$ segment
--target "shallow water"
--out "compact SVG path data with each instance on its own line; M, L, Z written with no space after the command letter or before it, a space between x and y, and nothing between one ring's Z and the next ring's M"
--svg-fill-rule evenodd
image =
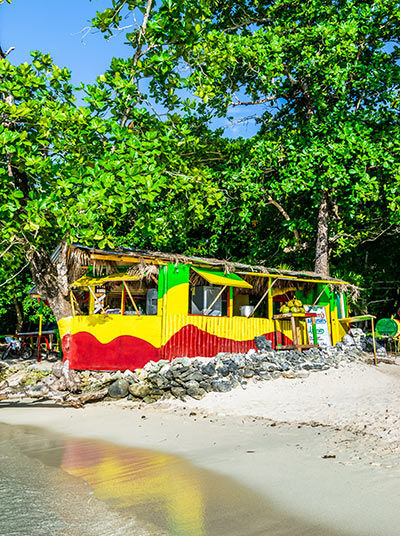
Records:
M128 448L101 441L80 439L54 435L36 428L0 425L0 536L64 536L117 535L230 536L268 535L273 536L301 536L346 536L341 532L330 531L312 523L306 524L275 508L262 496L227 477L197 467L177 456L149 450Z

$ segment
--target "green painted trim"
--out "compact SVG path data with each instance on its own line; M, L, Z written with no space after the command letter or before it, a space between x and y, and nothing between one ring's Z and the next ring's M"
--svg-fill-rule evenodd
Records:
M162 266L163 270L160 269L160 274L163 272L162 280L162 284L160 284L160 275L159 277L159 286L158 299L162 298L170 289L181 284L189 284L189 278L190 266L182 264L174 264L170 263L165 266Z
M165 266L160 266L159 270L158 283L158 299L162 299L163 297L166 292L166 275L167 267Z
M239 281L243 281L243 278L234 273L225 273L221 271L215 270L205 269L201 268L193 267L194 270L201 275L201 273L212 274L232 280Z

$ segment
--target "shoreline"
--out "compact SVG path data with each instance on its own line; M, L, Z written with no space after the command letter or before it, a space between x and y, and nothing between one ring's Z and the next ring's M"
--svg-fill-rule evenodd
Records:
M361 363L353 363L326 371L316 372L305 378L281 378L267 382L249 382L245 390L240 387L226 393L210 393L200 400L167 400L149 404L131 402L125 399L109 402L99 402L77 409L50 404L9 401L0 402L0 423L40 427L57 433L79 438L98 439L127 447L144 448L180 456L196 466L230 477L265 497L275 508L301 520L321 526L321 534L333 529L343 531L343 536L397 536L400 519L399 497L400 459L399 393L400 369L397 365L381 365L377 368Z
M262 417L216 415L198 411L188 404L173 408L161 404L140 406L122 401L95 404L79 409L35 405L7 407L0 405L0 422L8 424L37 426L63 435L102 440L128 447L145 448L181 456L200 468L208 469L230 477L263 495L277 508L304 521L311 521L321 527L321 532L336 529L347 535L395 536L400 519L400 512L397 506L399 476L398 455L386 446L394 444L375 437L359 435L335 427L274 423Z

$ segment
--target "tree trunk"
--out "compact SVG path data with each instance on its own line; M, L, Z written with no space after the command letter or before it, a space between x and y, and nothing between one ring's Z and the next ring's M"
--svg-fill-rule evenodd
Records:
M57 321L61 319L72 315L72 311L69 297L70 289L68 278L68 270L67 255L68 247L66 242L63 242L55 259L53 261L47 253L31 248L28 252L28 258L30 262L31 273L39 295L45 300L47 300Z
M17 333L21 332L23 324L23 315L22 311L21 306L16 297L13 297L13 301L16 313L17 320L16 327L16 333Z
M319 208L316 248L315 257L315 272L325 276L329 276L329 220L328 197L327 192L323 192Z

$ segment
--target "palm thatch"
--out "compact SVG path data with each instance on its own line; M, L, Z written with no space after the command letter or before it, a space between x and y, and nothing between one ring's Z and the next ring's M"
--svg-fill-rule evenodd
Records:
M70 248L68 258L68 278L70 283L77 280L85 274L91 262L90 254L85 250L78 248Z
M144 262L141 262L131 267L127 271L127 273L132 276L136 276L142 278L140 279L145 279L150 280L154 278L158 278L159 267L153 264L148 264Z
M129 272L138 270L146 275L150 269L138 268L139 265L150 266L158 266L166 263L181 264L190 264L195 266L210 267L218 268L225 273L240 272L241 277L243 277L243 271L249 274L254 273L291 277L290 282L294 283L296 278L305 278L333 282L331 284L340 283L341 292L353 288L358 288L341 280L319 274L309 271L299 271L275 268L271 268L260 265L251 265L243 263L211 258L184 255L138 249L120 248L110 251L105 251L75 244L70 247L74 250L84 250L89 256L93 254L100 255L107 255L115 257L117 263L119 258L123 257L125 263L132 257L132 265L136 265L129 268ZM91 262L96 262L98 266L106 266L110 261L104 260ZM283 279L281 283L277 281L276 285L284 285ZM261 281L258 285L265 285ZM259 279L268 279L261 276Z

